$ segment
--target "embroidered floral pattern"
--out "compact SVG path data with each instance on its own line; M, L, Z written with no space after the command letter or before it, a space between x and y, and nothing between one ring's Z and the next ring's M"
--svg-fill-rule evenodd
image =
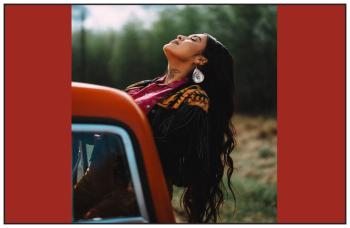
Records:
M205 91L198 85L194 85L187 87L176 92L176 93L169 97L157 103L161 106L167 108L170 106L170 108L175 109L179 108L179 106L185 102L189 105L197 106L201 108L206 112L208 112L209 104L209 99Z

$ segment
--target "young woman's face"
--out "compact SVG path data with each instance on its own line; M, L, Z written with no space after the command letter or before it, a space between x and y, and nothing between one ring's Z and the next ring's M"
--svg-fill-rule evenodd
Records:
M203 34L191 34L193 35L186 36L182 35L178 35L177 38L171 41L163 46L163 50L167 58L172 57L184 62L191 61L197 56L200 56L203 50L205 49L207 41L207 35Z

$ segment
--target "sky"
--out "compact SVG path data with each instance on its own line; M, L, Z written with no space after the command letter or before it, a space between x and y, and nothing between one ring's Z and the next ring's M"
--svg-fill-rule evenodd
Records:
M80 16L82 11L82 7L86 9L87 14L84 24L85 28L97 31L109 30L111 29L117 31L121 29L126 22L130 19L137 17L142 20L144 27L147 28L151 26L154 21L158 19L158 12L170 6L162 5L84 5L86 6L78 5L74 5L72 8L72 26L73 30L80 28L81 24ZM184 7L174 5L170 7Z

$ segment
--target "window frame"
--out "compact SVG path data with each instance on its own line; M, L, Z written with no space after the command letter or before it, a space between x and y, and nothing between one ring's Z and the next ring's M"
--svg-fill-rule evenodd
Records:
M137 164L136 151L132 142L132 138L129 134L127 130L123 129L123 127L114 125L98 123L72 123L72 133L78 132L89 133L107 133L114 134L120 137L124 146L125 154L129 168L131 179L133 185L137 203L140 212L140 216L130 217L106 218L99 219L81 220L73 221L73 223L128 223L126 222L135 223L146 223L150 222L149 212L148 214L147 207L142 182L140 176L140 172L139 168Z

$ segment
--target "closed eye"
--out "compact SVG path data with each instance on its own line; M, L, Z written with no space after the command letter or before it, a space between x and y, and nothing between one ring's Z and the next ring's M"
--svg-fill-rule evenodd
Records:
M197 42L197 41L201 41L201 38L198 36L191 36L191 40Z

